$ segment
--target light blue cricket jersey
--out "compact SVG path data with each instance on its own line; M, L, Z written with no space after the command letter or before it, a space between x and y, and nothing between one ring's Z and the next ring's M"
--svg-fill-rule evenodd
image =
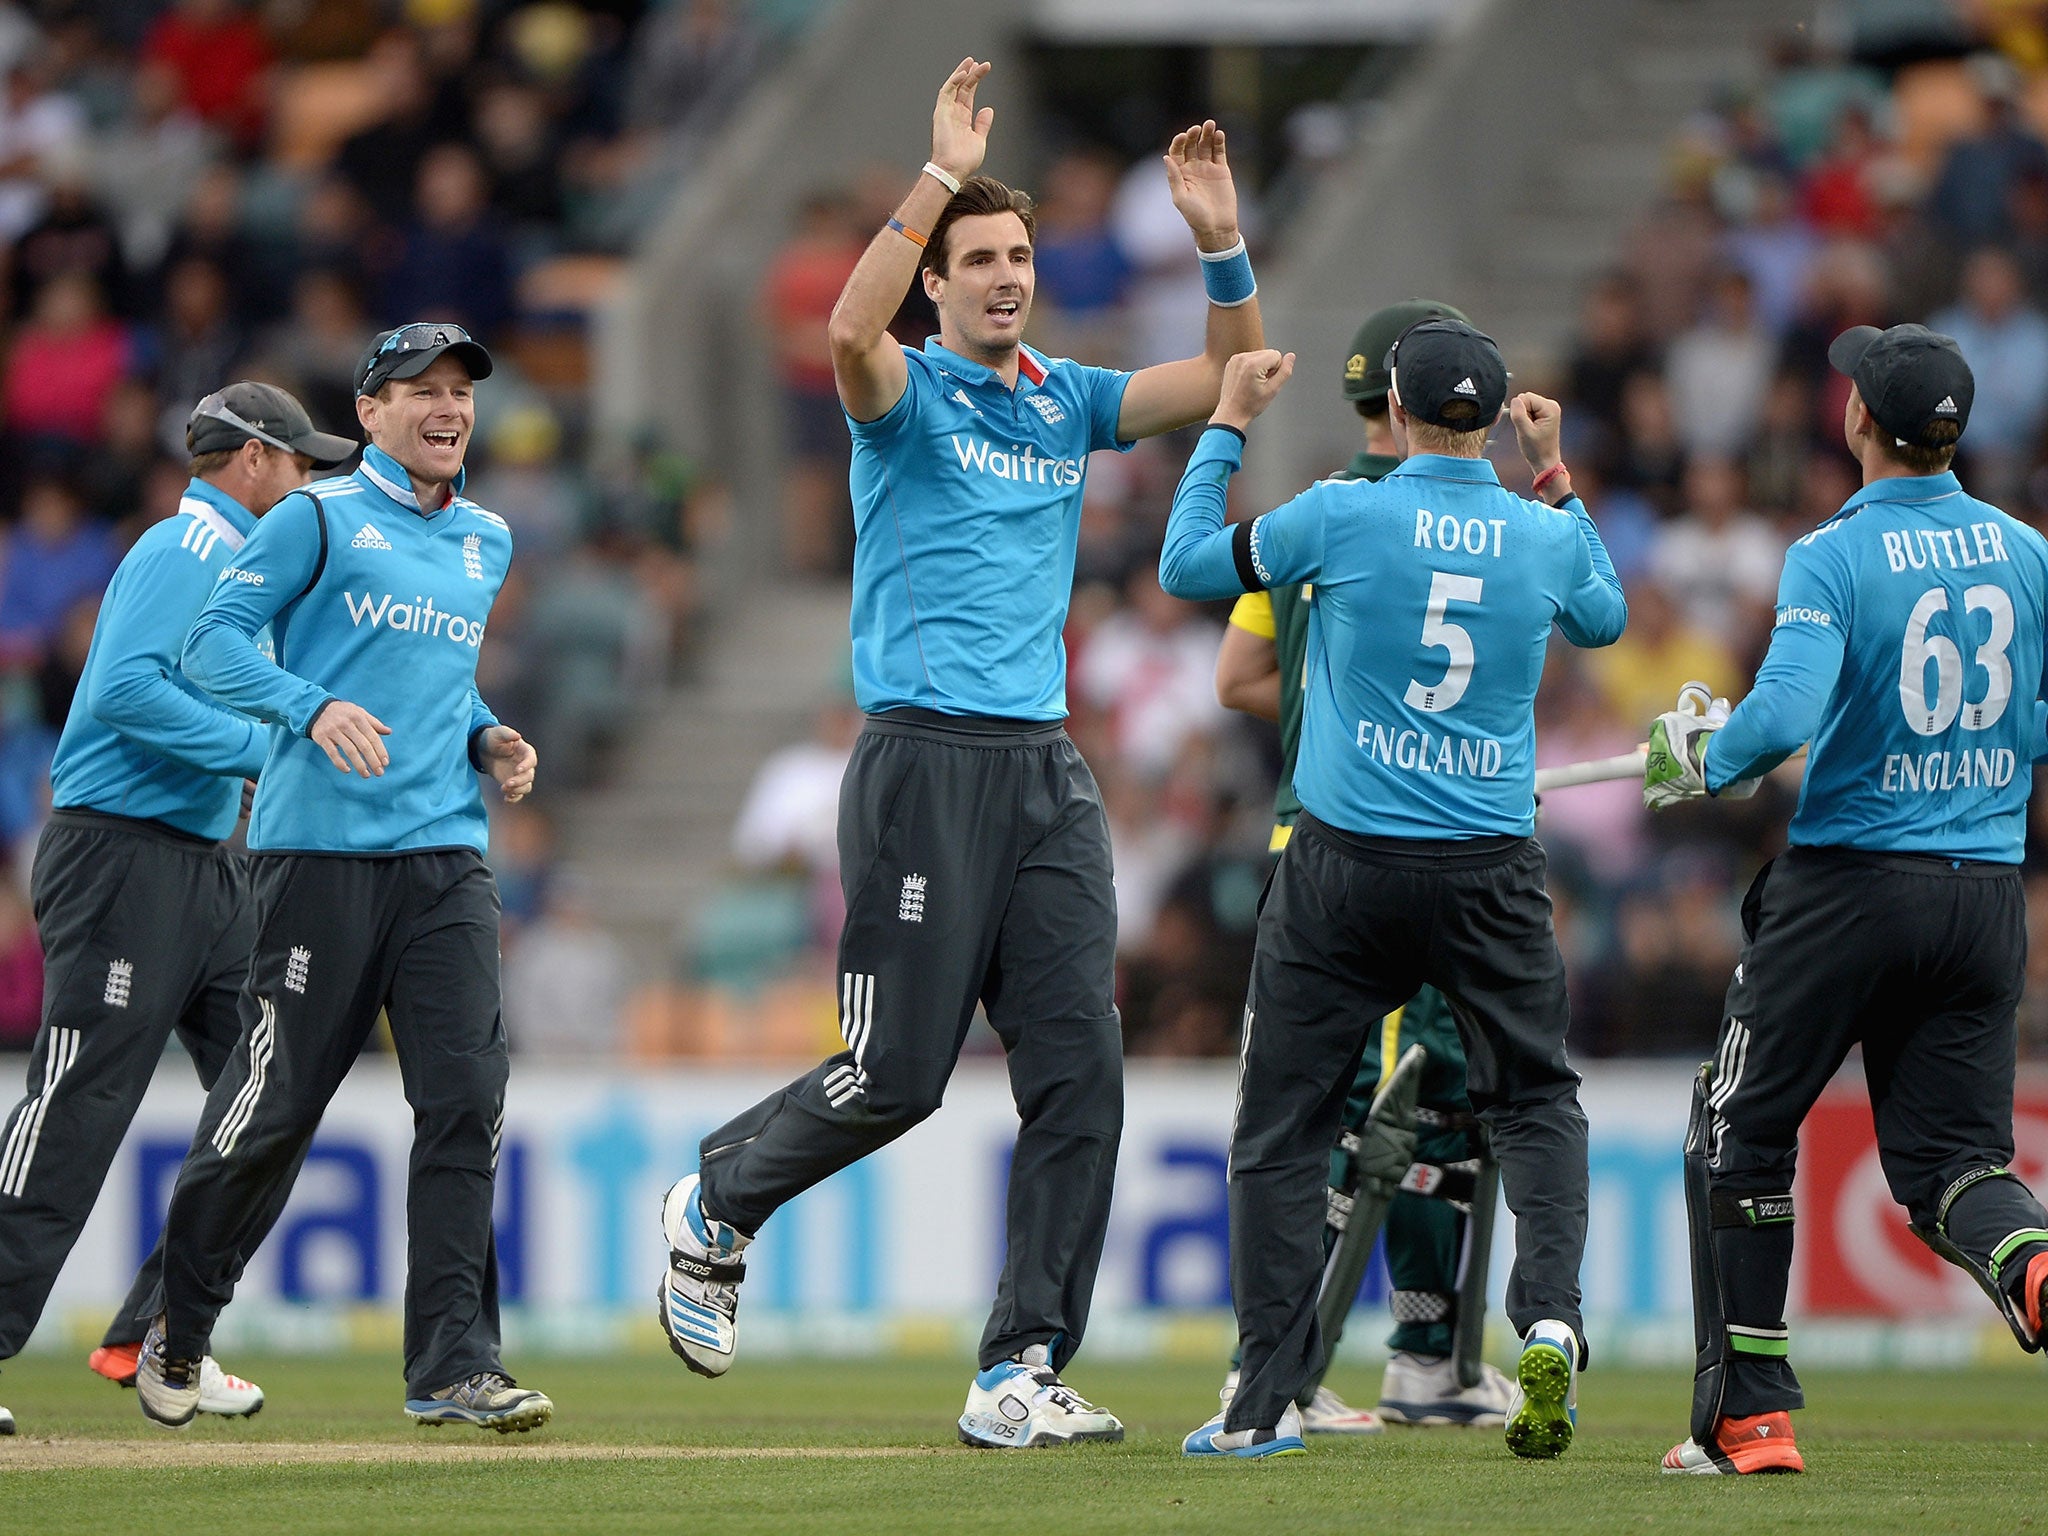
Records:
M186 677L178 661L188 632L212 592L219 572L238 552L258 522L254 514L216 487L194 478L181 499L177 514L147 529L118 567L103 597L86 663L50 768L53 806L158 821L197 837L218 841L230 835L239 817L241 780L258 775L268 754L270 731L246 716L223 707Z
M1705 765L1711 789L1766 771L1810 739L1804 782L1788 838L1795 846L1833 846L2006 863L2020 862L2044 665L2044 602L2048 602L2048 541L2019 521L1963 492L1954 473L1884 479L1866 487L1787 552L1769 651L1751 691L1710 743Z
M1293 786L1304 805L1327 825L1362 835L1431 840L1530 834L1534 826L1534 702L1553 623L1577 646L1604 646L1618 639L1626 622L1626 601L1598 533L1576 497L1556 509L1505 490L1488 461L1414 454L1379 481L1324 481L1249 523L1225 526L1226 483L1241 461L1242 439L1227 428L1205 431L1175 495L1161 568L1161 583L1175 596L1206 600L1301 582L1312 582L1302 738Z
M265 517L219 580L185 645L184 667L193 680L224 702L278 725L260 780L247 841L253 851L380 853L487 845L486 814L469 751L473 733L496 722L474 687L478 650L511 557L511 534L501 518L456 495L431 513L420 508L402 467L372 446L354 474L322 480L284 499ZM391 760L382 778L340 773L306 734L320 707L332 698L355 702L392 728L385 742ZM275 632L276 660L263 657L251 638L267 623Z
M909 379L902 399L872 423L849 422L854 444L850 480L856 525L851 626L856 701L870 714L911 705L945 713L1046 720L1066 717L1063 632L1073 582L1087 455L1098 448L1129 449L1115 434L1128 375L1021 350L1018 382L1012 391L996 372L930 340L920 352L904 349Z

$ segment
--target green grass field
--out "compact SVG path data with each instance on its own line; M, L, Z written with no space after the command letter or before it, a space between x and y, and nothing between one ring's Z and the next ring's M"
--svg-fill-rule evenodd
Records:
M206 1421L175 1435L145 1424L133 1399L65 1358L35 1357L10 1363L0 1387L23 1432L0 1443L0 1532L53 1536L127 1528L315 1532L659 1531L884 1533L1046 1529L1067 1536L1096 1532L1634 1532L2019 1532L2048 1526L2048 1371L1812 1373L1800 1433L1808 1475L1742 1480L1660 1478L1656 1459L1682 1430L1688 1383L1676 1372L1595 1371L1582 1381L1580 1438L1559 1462L1518 1463L1494 1431L1395 1431L1353 1442L1313 1441L1310 1455L1264 1463L1187 1463L1178 1441L1213 1405L1217 1370L1190 1364L1078 1366L1075 1386L1120 1412L1131 1430L1126 1444L1023 1453L967 1451L952 1437L968 1367L940 1362L744 1363L722 1382L702 1382L665 1357L536 1361L524 1375L556 1400L556 1423L529 1437L415 1428L402 1419L395 1357L231 1360L266 1386L271 1402L252 1422ZM1332 1383L1370 1402L1376 1379L1356 1370Z

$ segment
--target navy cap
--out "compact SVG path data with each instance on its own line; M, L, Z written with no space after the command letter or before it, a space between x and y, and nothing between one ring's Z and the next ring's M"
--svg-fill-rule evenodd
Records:
M1509 375L1495 341L1466 324L1446 316L1422 320L1403 331L1385 359L1394 392L1409 417L1462 432L1493 426L1505 399ZM1446 419L1445 412L1453 401L1469 401L1477 411L1469 417Z
M466 366L472 380L486 379L494 369L489 352L462 327L453 323L415 322L379 333L356 366L356 394L374 395L390 380L416 377L444 354L453 355Z
M1953 422L1960 429L1966 426L1974 397L1974 377L1955 340L1917 324L1902 324L1883 331L1868 325L1854 327L1835 338L1828 351L1829 362L1839 372L1851 378L1875 421L1901 445L1944 448L1954 440L1930 441L1928 433L1936 422Z

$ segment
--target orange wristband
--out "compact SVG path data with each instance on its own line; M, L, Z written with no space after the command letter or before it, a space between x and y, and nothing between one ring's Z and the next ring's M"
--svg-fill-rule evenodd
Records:
M897 218L891 217L887 222L888 228L902 235L918 247L925 247L928 242L926 236L910 228Z

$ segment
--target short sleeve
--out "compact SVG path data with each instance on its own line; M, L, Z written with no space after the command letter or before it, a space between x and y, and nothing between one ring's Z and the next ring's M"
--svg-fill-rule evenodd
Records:
M1128 453L1136 440L1119 440L1117 433L1125 393L1133 375L1129 372L1095 367L1083 367L1090 426L1089 451L1108 449Z
M1277 629L1270 593L1264 590L1249 592L1238 598L1229 617L1229 624L1270 641L1276 637Z
M932 365L922 353L904 346L907 374L905 392L891 408L872 421L860 422L846 415L851 436L857 441L886 442L900 436L910 423L935 396L936 378Z

